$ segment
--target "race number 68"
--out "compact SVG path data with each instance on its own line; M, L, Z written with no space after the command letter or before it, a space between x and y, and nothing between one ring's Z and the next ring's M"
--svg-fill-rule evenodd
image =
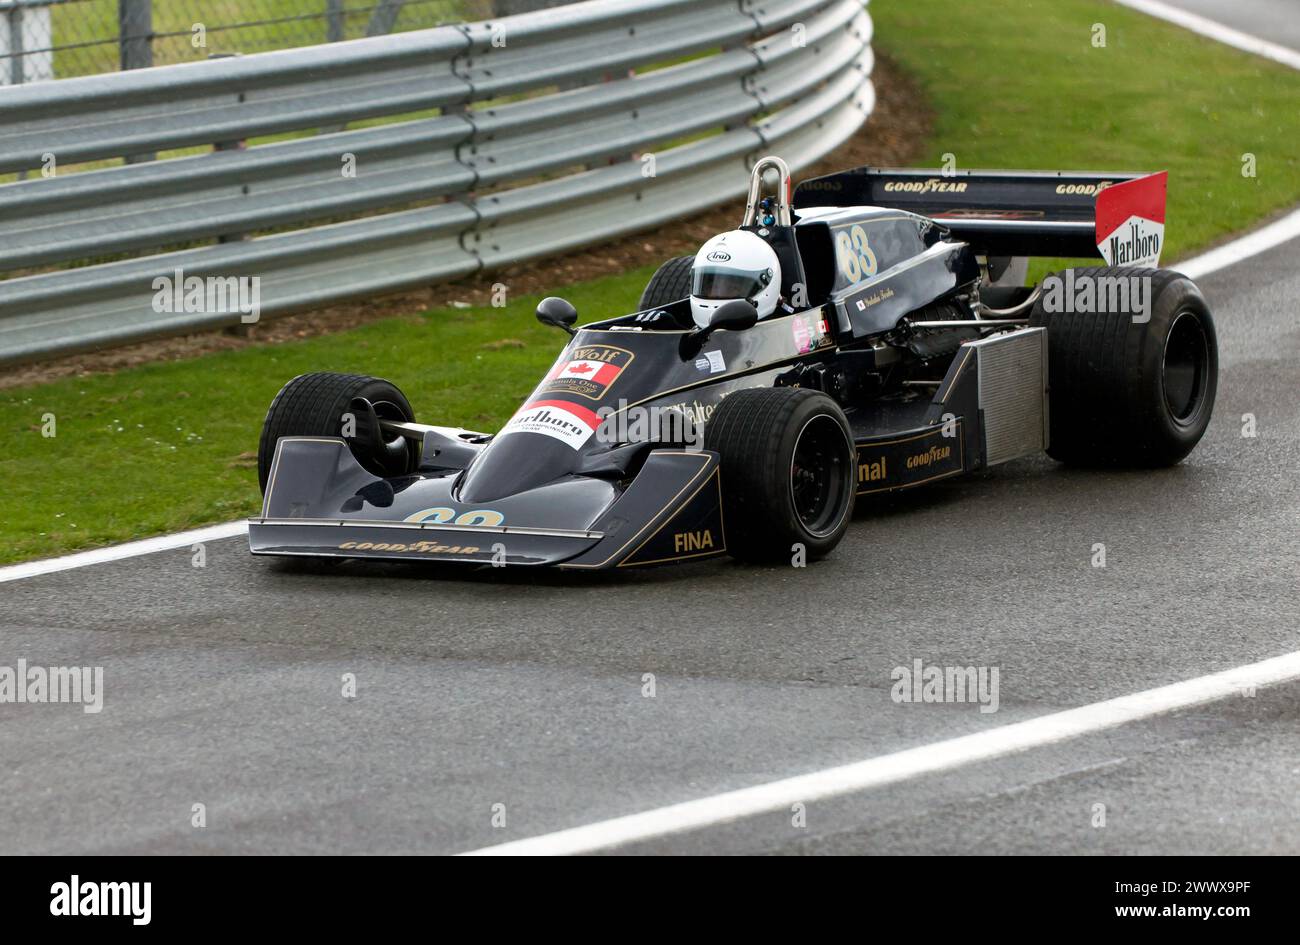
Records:
M849 282L855 283L867 277L873 276L877 270L877 261L874 253L869 246L867 234L861 225L856 224L847 230L841 230L836 235L836 243L839 268Z

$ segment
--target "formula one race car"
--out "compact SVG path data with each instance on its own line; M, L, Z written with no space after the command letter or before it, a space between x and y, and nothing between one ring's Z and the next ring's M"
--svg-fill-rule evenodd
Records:
M1155 268L1162 245L1166 175L857 169L803 182L793 196L784 162L766 157L754 167L742 228L713 238L695 255L670 260L649 280L637 312L573 328L578 313L562 298L543 299L536 316L571 336L552 369L496 435L417 423L405 397L393 385L373 377L319 373L290 380L269 407L258 451L264 507L249 529L251 551L261 554L433 560L593 569L643 565L725 554L755 562L814 558L833 550L850 524L856 497L906 489L1041 451L1067 464L1158 466L1176 463L1191 451L1207 428L1217 388L1217 346L1214 323L1198 287L1177 272ZM1098 256L1108 265L1056 272L1032 288L1006 276L1029 256Z

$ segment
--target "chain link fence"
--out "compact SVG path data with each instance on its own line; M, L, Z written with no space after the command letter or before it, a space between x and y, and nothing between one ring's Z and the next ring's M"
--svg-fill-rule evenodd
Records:
M0 0L0 85L19 84L206 59L215 56L254 53L420 29L557 5L560 0Z

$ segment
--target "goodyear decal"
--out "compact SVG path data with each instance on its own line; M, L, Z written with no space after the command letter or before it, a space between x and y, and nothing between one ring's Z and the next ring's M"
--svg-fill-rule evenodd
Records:
M606 345L586 345L575 348L568 353L567 359L558 363L547 376L538 390L538 394L548 393L574 395L597 401L602 399L634 357L633 353L625 349Z
M1114 181L1102 181L1094 183L1072 183L1057 185L1055 192L1059 195L1074 195L1095 196L1102 190L1113 185Z
M907 488L957 474L964 470L964 440L962 424L959 419L949 430L953 435L943 436L944 426L937 426L926 430L857 443L858 468L857 473L859 495Z
M941 193L965 193L969 187L967 182L946 180L938 178L930 178L923 180L909 180L891 181L884 184L883 189L885 193L901 193L918 194Z
M481 549L477 546L450 545L434 541L419 541L406 543L392 542L366 542L348 541L337 545L338 550L346 550L362 552L387 552L458 555L468 555L477 554Z

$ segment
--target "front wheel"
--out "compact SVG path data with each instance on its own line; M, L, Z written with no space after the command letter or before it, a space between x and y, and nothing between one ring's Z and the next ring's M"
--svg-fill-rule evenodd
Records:
M851 520L855 497L856 452L849 424L837 402L819 392L796 387L741 390L726 397L711 417L706 428L706 447L720 454L724 521L729 553L737 559L754 562L789 560L802 550L809 559L826 555L840 542Z
M344 437L358 463L376 475L388 477L402 475L414 469L418 459L418 445L402 436L386 434L378 421L385 420L411 422L414 418L412 408L400 390L388 381L369 376L319 372L297 376L286 384L272 402L265 418L258 450L259 484L265 493L277 443L283 436L317 436Z

